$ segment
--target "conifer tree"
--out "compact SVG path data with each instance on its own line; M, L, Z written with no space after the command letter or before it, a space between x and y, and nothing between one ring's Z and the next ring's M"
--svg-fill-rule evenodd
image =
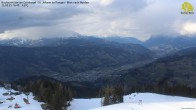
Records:
M104 90L104 97L103 106L109 105L110 103L110 89L108 85Z

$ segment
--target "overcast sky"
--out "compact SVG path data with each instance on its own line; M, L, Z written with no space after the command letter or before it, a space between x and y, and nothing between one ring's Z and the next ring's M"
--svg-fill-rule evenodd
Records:
M86 0L90 4L78 4L56 5L31 5L26 8L10 8L0 7L0 38L2 39L18 37L26 38L30 38L34 39L44 37L66 37L72 35L73 32L89 36L98 36L102 37L113 36L117 36L134 37L143 40L147 39L151 36L158 35L165 35L172 36L181 35L192 36L196 34L196 11L194 15L181 15L181 5L186 1L182 0ZM185 0L191 3L196 8L196 0ZM18 1L25 1L23 0L15 0ZM43 0L46 1L53 1L51 0ZM78 1L76 0L68 0L71 1ZM5 0L0 0L0 1L7 1Z

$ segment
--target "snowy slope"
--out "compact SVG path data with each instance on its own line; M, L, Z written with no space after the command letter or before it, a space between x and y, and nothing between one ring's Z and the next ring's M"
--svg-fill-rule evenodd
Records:
M68 110L182 110L191 109L195 110L196 108L196 99L183 97L173 96L162 95L158 94L150 93L133 93L133 94L125 96L124 97L124 103L111 105L103 107L100 107L101 103L101 99L100 98L90 99L74 99L71 103L71 108L70 106ZM142 100L142 104L139 104L139 100Z
M31 94L29 96L29 100L30 104L26 104L23 100L23 98L27 98L26 95L23 94L15 96L16 95L12 95L12 97L16 98L15 99L11 101L7 100L5 100L11 96L3 96L2 94L8 91L6 90L5 89L0 87L0 102L5 102L1 104L0 105L0 110L16 110L15 108L14 107L15 103L17 103L22 107L18 109L17 110L42 110L41 105L42 103L39 102L33 99L34 96ZM12 108L8 108L9 105L12 105ZM12 92L17 92L13 90L12 90Z
M95 98L91 99L73 99L72 103L71 101L71 106L67 108L69 109L67 110L87 110L100 107L101 105L101 98Z
M71 106L66 110L187 110L185 109L191 110L195 110L196 108L196 99L183 97L173 96L162 95L153 93L133 93L133 94L125 96L124 97L124 103L117 104L101 107L101 98L85 99L73 99L73 101L71 101ZM14 98L16 98L12 101L5 100L11 96L3 96L2 94L8 91L3 88L0 88L0 102L5 102L1 104L0 105L0 110L17 110L13 108L15 103L17 103L23 108L17 109L20 110L42 110L41 105L42 103L39 102L35 100L33 100L33 96L31 93L29 96L29 100L30 104L29 105L25 103L24 104L23 98L25 98L27 97L23 94L15 96L13 95ZM142 100L142 104L139 104L139 100ZM12 108L8 108L9 105L12 105ZM11 90L14 92L16 91Z

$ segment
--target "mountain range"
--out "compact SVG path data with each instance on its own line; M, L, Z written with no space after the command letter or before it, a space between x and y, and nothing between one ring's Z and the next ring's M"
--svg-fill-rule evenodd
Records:
M65 45L70 42L68 41L71 39L84 39L91 42L100 43L99 41L102 40L103 42L107 42L107 41L115 43L128 44L138 44L143 46L151 50L156 53L157 53L158 57L168 55L172 53L174 53L180 50L196 46L196 37L177 36L167 36L161 35L157 36L153 36L147 40L145 41L141 41L135 38L131 37L126 37L116 36L99 38L91 36L84 36L77 34L77 36L68 37L46 38L42 38L33 40L29 39L25 39L17 38L10 39L0 40L0 45L4 46L8 46L27 47L32 47L51 46L58 46Z
M148 40L144 43L144 46L155 52L160 56L168 55L172 53L174 53L180 50L192 47L195 47L196 45L196 37L192 37L180 36L176 37L164 36L159 36L157 37L153 37Z
M141 41L135 38L129 37L112 37L104 38L107 40L120 43L125 43L123 44L129 43L138 44L142 45L157 54L157 57L163 57L176 52L180 50L196 46L196 37L179 36L169 36L159 35L157 36L153 36L147 40L145 41Z
M64 39L58 38L42 40L37 43L35 43L32 46L31 43L24 43L28 41L26 41L21 45L16 46L9 43L9 44L0 46L0 80L12 81L24 77L28 77L34 75L45 75L63 81L94 81L102 77L111 77L114 72L116 73L123 74L116 71L117 68L126 69L125 65L130 65L134 66L135 63L142 62L142 63L146 61L153 60L153 52L146 48L140 45L136 44L122 44L114 42L106 41L102 39L91 37L87 37L83 38L74 38Z
M195 73L196 69L196 47L192 47L194 48L189 48L178 52L173 55L168 56L163 58L158 59L155 61L140 68L135 69L131 69L128 74L127 74L123 77L124 79L126 84L135 85L147 85L145 86L152 85L163 85L167 84L171 86L179 85L183 85L192 88L196 88L196 81L195 83L196 75Z
M103 85L109 83L123 83L130 85L153 85L169 83L171 85L180 84L184 84L192 87L196 86L194 82L195 76L195 66L196 46L196 37L169 37L159 36L153 37L144 42L138 40L134 38L116 37L102 38L79 36L75 37L67 38L46 38L35 40L14 39L2 40L0 42L0 80L11 81L26 77L40 75L48 76L64 82L90 82L95 84L93 85Z

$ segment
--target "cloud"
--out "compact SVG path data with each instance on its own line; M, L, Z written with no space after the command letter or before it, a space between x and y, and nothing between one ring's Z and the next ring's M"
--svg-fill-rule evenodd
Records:
M184 35L191 34L195 34L195 30L196 15L181 15L181 6L184 1L180 0L179 1L163 0L141 0L137 1L133 0L88 0L89 4L69 4L57 6L55 5L34 5L27 8L6 8L0 7L0 38L11 38L18 37L31 38L33 39L43 37L54 37L65 36L70 35L71 32L75 32L79 33L83 35L106 36L114 36L114 35L130 37L134 37L138 38L142 40L148 39L150 36L155 35L166 34L171 36L180 34ZM193 6L196 6L196 2L193 0L189 0L188 2L192 3Z
M185 35L196 34L196 22L189 22L185 23L182 27L181 32L182 35Z
M100 0L100 3L105 6L109 5L114 1L112 0Z
M10 38L8 39L15 38L22 38L20 37L27 39L38 39L46 37L48 38L59 37L61 38L66 37L72 37L78 35L78 34L72 31L70 31L65 28L57 26L56 27L52 26L53 27L43 26L39 26L41 27L36 27L22 28L15 30L9 31L9 30L4 32L4 33L0 33L1 39L5 39Z
M84 11L79 9L67 6L68 7L53 7L47 6L49 7L34 7L21 9L20 7L19 9L13 8L9 9L3 8L0 10L0 15L2 15L2 17L0 17L1 31L3 26L5 31L7 29L11 29L35 26L51 25L55 25L56 21L57 20L66 18L66 19L71 17L80 13L85 13Z

